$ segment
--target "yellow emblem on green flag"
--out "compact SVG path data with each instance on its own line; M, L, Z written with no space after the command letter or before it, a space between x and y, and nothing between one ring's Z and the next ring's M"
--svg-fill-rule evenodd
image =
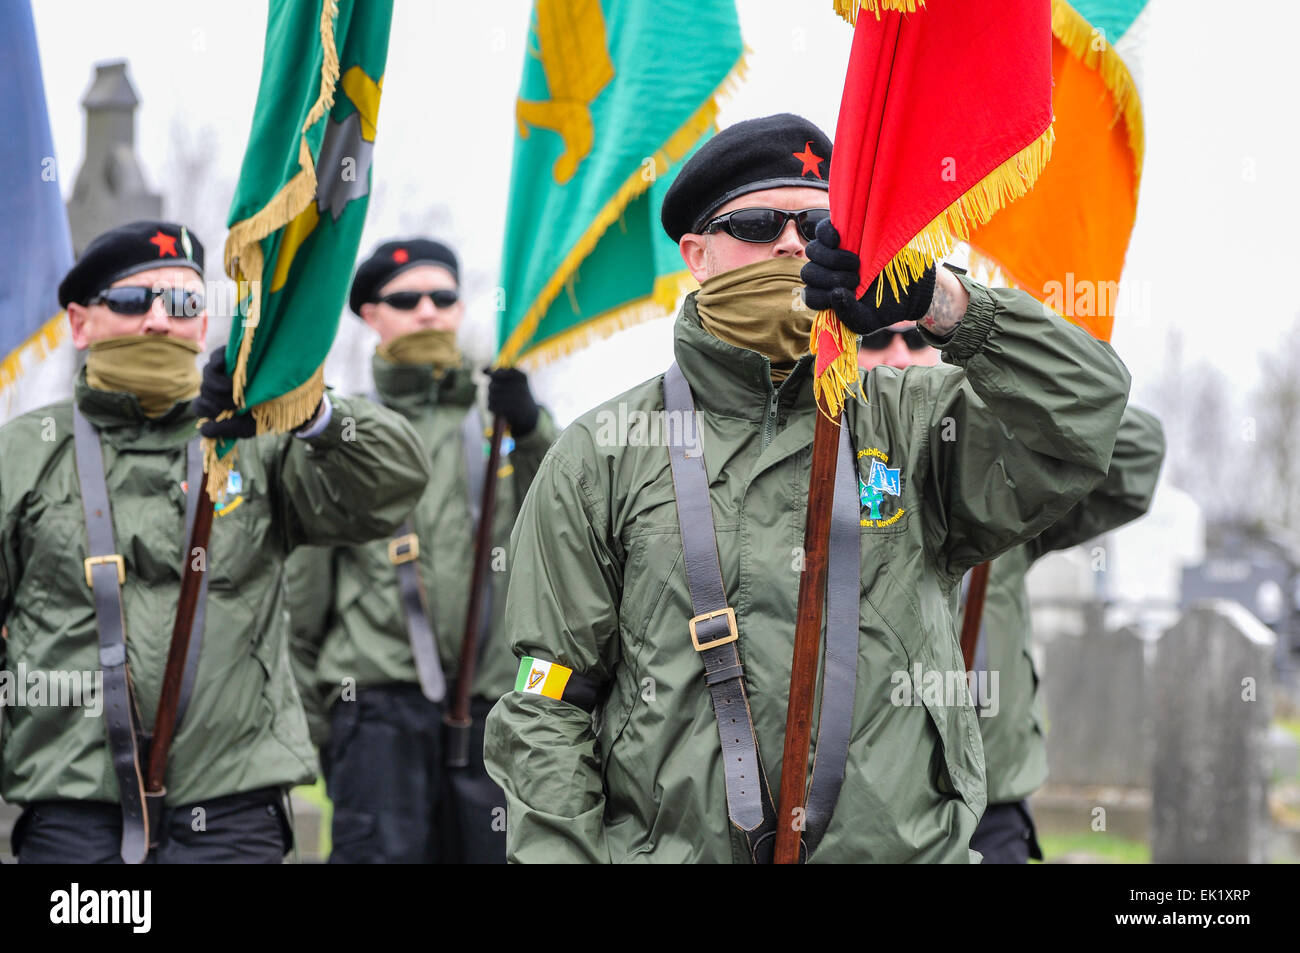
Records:
M589 339L670 310L679 295L693 286L676 247L658 223L662 198L684 160L716 129L717 94L741 73L744 53L734 0L536 0L516 112L517 128L502 279L505 301L499 324L500 364L512 364L524 357L538 363L577 349Z
M230 231L225 250L226 273L239 283L239 311L227 345L226 364L232 371L235 402L256 418L259 433L288 431L307 421L323 394L323 363L336 334L364 222L371 182L371 163L392 11L390 0L270 0L261 81L249 139L229 217ZM234 441L205 443L210 488L223 486Z

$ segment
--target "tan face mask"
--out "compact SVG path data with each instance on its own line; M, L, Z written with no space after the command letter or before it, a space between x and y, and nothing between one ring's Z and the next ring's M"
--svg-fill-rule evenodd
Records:
M386 345L382 344L377 349L378 355L393 364L415 364L432 365L439 370L459 365L461 357L456 344L456 332L449 330L425 329L395 338Z
M805 260L798 258L778 256L725 272L704 281L696 298L696 307L705 329L723 341L763 354L774 364L792 364L808 350L814 312L802 303L800 272ZM778 384L788 376L790 368L772 368L772 380Z
M161 335L129 335L110 338L91 344L86 361L87 384L102 391L131 393L137 397L144 413L150 417L158 417L170 410L175 403L195 397L199 393L200 373L195 364L195 356L201 352L201 345L196 341Z

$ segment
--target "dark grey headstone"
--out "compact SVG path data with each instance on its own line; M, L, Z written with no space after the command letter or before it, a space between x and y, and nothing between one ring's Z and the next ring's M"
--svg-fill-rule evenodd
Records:
M1268 776L1272 765L1267 737L1271 716L1271 665L1276 635L1236 602L1215 600L1194 605L1159 641L1151 674L1153 736L1154 740L1152 858L1155 863L1258 863L1265 860Z
M1133 629L1105 632L1098 616L1093 615L1084 636L1063 636L1045 645L1043 693L1047 701L1049 729L1046 742L1051 785L1145 787L1150 785L1150 747L1144 709L1145 687L1144 644Z

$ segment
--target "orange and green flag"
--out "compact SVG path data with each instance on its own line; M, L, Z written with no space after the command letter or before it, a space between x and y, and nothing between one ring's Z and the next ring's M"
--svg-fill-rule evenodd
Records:
M255 417L259 433L288 431L307 421L323 394L323 362L336 334L366 214L372 173L371 164L392 12L391 0L270 0L261 81L249 139L229 217L230 231L225 250L226 272L239 283L240 306L227 347L227 367L232 369L236 404ZM210 489L223 487L235 441L220 441L206 448Z
M663 195L686 159L716 128L717 96L742 70L744 52L734 0L536 0L516 111L516 130L502 277L505 304L499 319L499 363L541 362L577 349L590 339L671 310L678 297L694 286L675 244L662 232L658 214Z
M1052 309L1105 341L1111 336L1121 273L1135 219L1144 154L1144 130L1138 67L1145 33L1143 13L1148 0L1052 0L1052 68L1056 139L1052 164L1041 175L1032 193L1001 216L977 228L971 236L972 262L995 266L1007 280L1041 299Z

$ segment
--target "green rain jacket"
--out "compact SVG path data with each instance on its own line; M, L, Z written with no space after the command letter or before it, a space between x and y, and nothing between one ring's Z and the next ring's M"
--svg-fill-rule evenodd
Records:
M327 737L324 713L346 686L364 687L397 682L418 683L395 568L389 559L386 539L365 544L325 549L314 547L298 550L290 560L290 603L293 620L295 663L318 745ZM377 356L372 360L376 390L384 405L398 412L416 429L432 476L412 515L420 546L418 561L449 689L457 670L466 615L475 541L469 502L467 467L460 428L476 397L476 388L468 365L448 372L438 381L430 366L396 365ZM535 429L515 442L500 466L493 525L494 553L488 569L493 590L492 624L474 676L473 694L494 701L513 686L517 662L502 635L510 533L523 499L557 431L544 411Z
M966 569L1044 530L1105 477L1130 378L1113 351L1019 292L987 289L963 278L971 296L967 316L942 346L950 366L876 369L861 379L868 402L850 401L847 414L861 479L873 458L901 471L901 495L864 498L861 538L860 660L848 764L836 811L812 862L977 860L967 843L985 806L984 765L976 716L966 692L950 597ZM507 623L516 654L555 661L604 686L595 717L564 701L513 690L497 703L486 725L485 763L508 797L508 856L515 861L730 862L748 856L728 821L718 730L687 622L692 617L667 450L617 433L619 413L663 410L661 375L586 414L567 429L545 460L516 527ZM774 392L768 359L706 333L689 295L675 325L675 354L696 399L727 597L739 620L740 652L760 751L773 793L778 792L815 414L807 355ZM961 695L945 705L916 694L906 706L890 702L895 686L914 666L958 674Z
M195 687L172 747L166 776L167 804L181 804L264 787L311 782L318 768L289 664L282 564L298 543L357 542L390 532L417 501L428 477L416 435L400 417L364 401L332 396L333 414L322 434L305 440L285 434L240 441L235 467L241 486L212 520L205 627ZM29 412L0 428L0 620L7 628L0 669L43 673L98 672L98 643L92 593L84 578L86 535L74 450L71 400ZM126 578L122 589L129 671L145 727L153 725L179 595L184 523L185 444L196 435L196 420L186 400L156 420L145 417L135 396L89 388L82 373L73 399L101 436L117 548L124 558ZM91 708L36 705L29 694L26 705L6 704L0 761L0 796L13 803L66 799L117 802L119 795L102 717L86 717Z
M1040 535L996 558L990 568L982 622L983 652L976 655L989 673L998 673L996 706L990 705L979 718L985 752L989 804L1013 803L1025 798L1045 782L1048 773L1045 741L1045 715L1032 653L1032 631L1025 577L1032 564L1046 553L1078 545L1142 516L1150 507L1165 449L1163 430L1156 417L1131 406L1125 410L1106 479L1082 501Z

